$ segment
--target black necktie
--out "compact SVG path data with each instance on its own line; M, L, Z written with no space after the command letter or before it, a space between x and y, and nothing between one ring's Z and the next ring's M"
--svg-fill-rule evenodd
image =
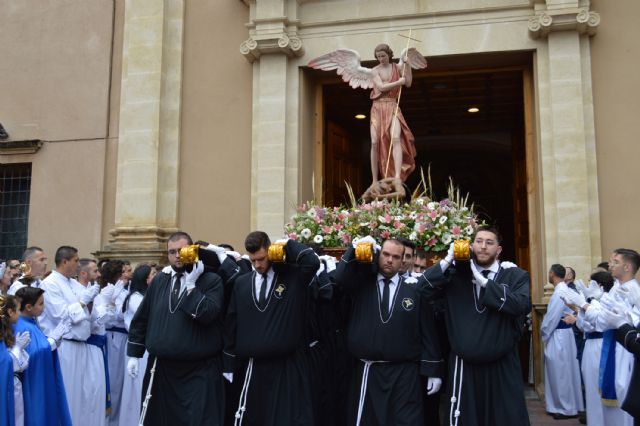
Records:
M260 287L258 303L261 308L265 307L266 299L266 294L268 279L268 273L263 273L262 276L262 282Z
M176 273L174 281L173 289L171 295L171 304L175 307L178 301L180 295L181 285L181 278L183 274L181 273Z
M489 274L493 271L489 270L484 270L480 273L486 278L489 279Z
M389 311L390 285L391 279L387 278L383 278L384 283L382 299L382 313L383 319L387 319L389 315Z

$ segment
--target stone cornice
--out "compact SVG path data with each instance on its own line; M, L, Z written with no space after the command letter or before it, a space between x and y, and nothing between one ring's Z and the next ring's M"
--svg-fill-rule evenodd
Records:
M580 34L587 34L591 36L596 34L598 26L600 22L600 16L597 12L588 10L588 8L562 8L564 9L547 10L539 11L529 19L528 26L530 36L534 39L546 37L550 32L559 31L576 31Z
M0 155L34 154L41 148L43 144L42 140L37 139L35 140L28 140L4 141L0 142Z

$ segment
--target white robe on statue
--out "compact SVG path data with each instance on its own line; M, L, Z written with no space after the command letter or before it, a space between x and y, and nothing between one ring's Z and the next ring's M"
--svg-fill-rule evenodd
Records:
M85 343L91 334L91 316L87 308L80 305L79 298L86 288L74 279L69 279L54 270L42 283L41 287L44 291L45 309L43 314L39 318L39 323L46 336L58 325L64 308L68 309L72 324L69 332L64 335L61 344L57 350L71 417L73 424L91 426L105 426L105 403L106 399L103 362L97 363L96 349L100 355L100 360L103 356L97 347Z
M618 343L616 343L615 364L615 384L617 401L618 401L617 407L603 405L603 417L605 425L626 426L633 426L633 418L620 407L626 395L633 370L634 356ZM589 323L595 330L601 332L606 331L606 326L599 317L602 308L598 301L593 301L584 316L584 321ZM606 300L612 298L627 305L627 311L630 312L634 322L636 325L640 320L640 312L627 302L625 298L616 295L621 283L616 282L610 291L602 296L601 300ZM629 285L633 284L638 285L637 280L632 280ZM599 374L599 368L594 374Z
M571 310L565 305L559 294L569 288L562 282L556 285L541 326L542 339L545 344L544 354L545 364L545 403L547 412L568 415L577 415L578 411L584 411L584 406L581 389L581 380L575 340L572 328L557 329L560 321L566 314L572 314Z
M125 370L124 375L124 379L122 395L122 400L120 408L119 426L138 426L138 423L140 415L142 384L147 364L148 354L145 350L144 356L139 361L139 366L138 375L133 379ZM131 321L143 298L141 294L137 292L132 294L129 299L126 311L124 314L124 323L127 330L129 330ZM126 353L122 358L126 360Z
M606 426L604 418L602 401L600 396L598 378L600 358L602 347L602 337L598 338L586 338L583 353L581 368L585 393L587 424L589 426ZM580 311L576 325L587 334L597 332L592 325L584 320L584 313Z

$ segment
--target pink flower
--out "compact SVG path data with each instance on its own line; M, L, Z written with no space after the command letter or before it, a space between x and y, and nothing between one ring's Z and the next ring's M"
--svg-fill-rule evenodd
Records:
M333 227L329 226L324 226L323 225L322 230L325 234L329 234L333 232Z
M381 232L380 236L385 239L389 238L391 234L390 233L388 230L385 230Z
M438 212L435 210L433 210L429 212L428 215L432 220L435 220L438 216Z
M456 226L453 227L451 233L452 231L453 236L460 236L462 232L462 229L460 228L461 227L456 225Z
M395 221L394 224L394 228L397 229L401 229L404 225L404 224L398 221Z
M318 217L315 217L314 219L315 223L319 224L323 221Z
M338 231L342 230L343 228L344 227L340 224L338 223L334 225L335 230Z
M345 234L342 235L342 240L343 244L347 245L351 243L351 237L350 235L345 233Z
M434 246L437 242L437 238L434 236L427 241L427 245L430 246Z

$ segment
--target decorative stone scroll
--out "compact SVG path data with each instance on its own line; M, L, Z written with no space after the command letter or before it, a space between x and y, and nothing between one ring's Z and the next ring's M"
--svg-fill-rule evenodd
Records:
M253 62L259 58L262 54L273 53L279 53L284 54L289 57L299 57L304 54L304 50L302 40L296 35L283 32L279 34L260 36L255 35L242 42L240 46L240 51L249 62Z
M572 8L568 9L549 10L538 12L528 20L528 27L531 37L535 39L547 36L550 32L557 31L576 31L580 34L587 34L591 36L595 35L600 22L600 15L594 11L590 11L586 8Z

